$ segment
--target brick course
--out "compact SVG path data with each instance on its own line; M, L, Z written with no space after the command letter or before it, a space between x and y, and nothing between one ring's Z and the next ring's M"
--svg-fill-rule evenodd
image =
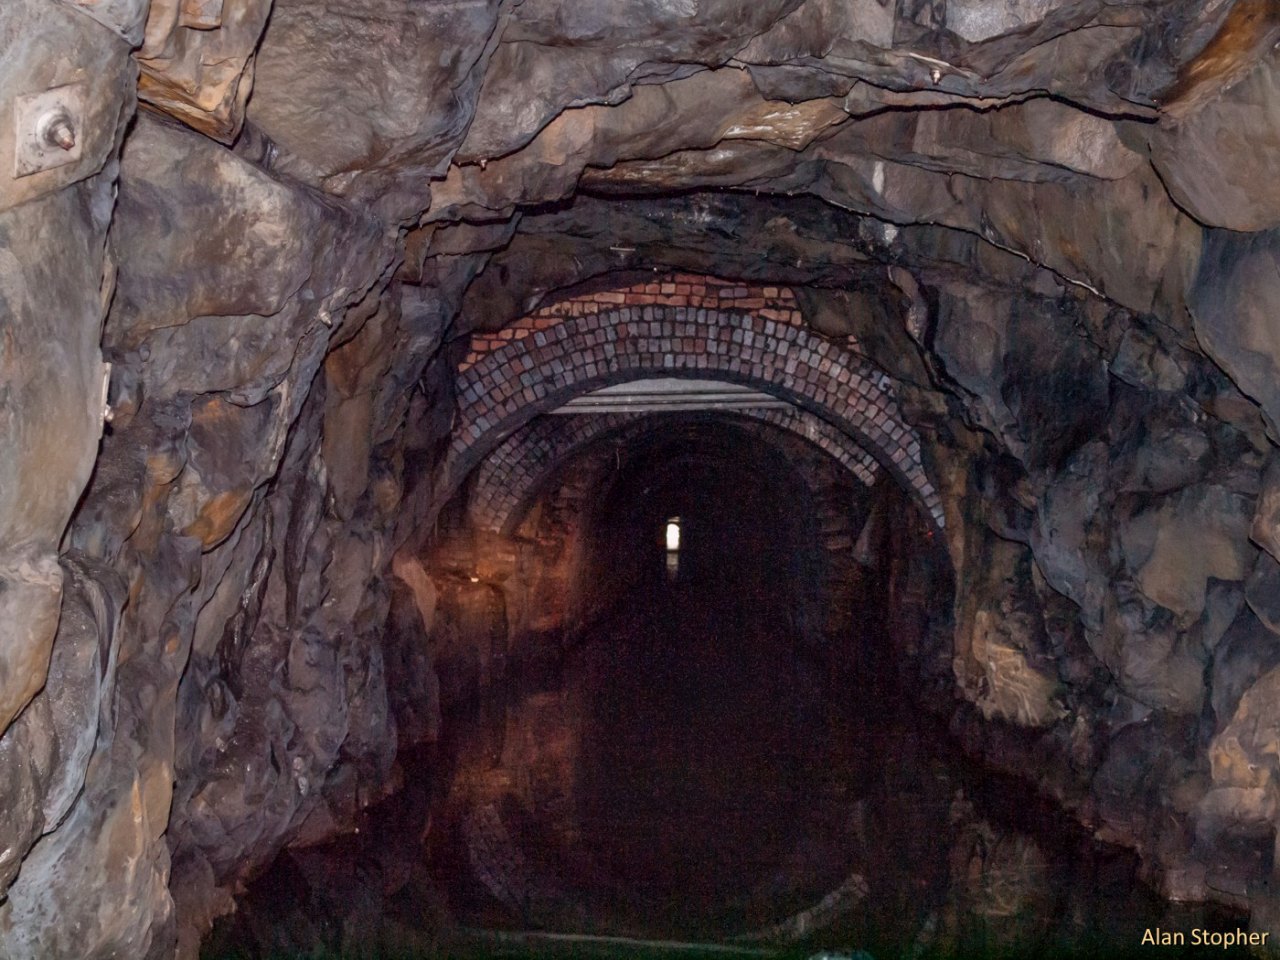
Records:
M589 311L581 300L563 301L516 323L516 337L501 338L461 369L456 384L459 414L436 498L441 504L490 450L536 416L554 409L571 398L604 386L655 375L717 379L747 384L796 404L851 436L915 493L938 529L944 524L940 499L923 468L919 438L902 419L889 376L844 345L823 339L800 323L798 311L789 309L786 321L768 319L760 311L652 304L623 306L592 298ZM748 298L749 288L725 286L737 302Z
M470 503L471 515L480 528L506 534L518 522L531 497L551 478L557 467L592 441L611 435L623 436L652 428L654 420L668 415L655 413L617 413L537 418L502 442L481 465ZM757 409L718 414L727 418L762 423L794 434L817 446L868 487L873 485L880 470L878 462L846 435L807 411L792 409Z
M579 295L550 303L497 332L473 334L469 352L459 366L462 372L508 341L521 339L539 331L550 329L567 317L591 316L615 306L664 306L719 310L751 310L777 322L800 326L803 322L793 291L786 288L742 285L718 278L678 273L653 281L614 290Z

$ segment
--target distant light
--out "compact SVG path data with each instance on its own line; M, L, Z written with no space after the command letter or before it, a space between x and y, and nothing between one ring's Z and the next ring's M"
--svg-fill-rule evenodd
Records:
M677 580L679 573L680 519L677 515L668 519L665 526L666 568L668 579L672 581Z
M468 580L472 583L479 583L481 578L479 576L471 575Z

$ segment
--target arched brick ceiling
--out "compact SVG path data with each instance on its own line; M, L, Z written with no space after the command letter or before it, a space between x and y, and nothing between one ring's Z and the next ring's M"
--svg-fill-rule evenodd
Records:
M658 374L740 382L793 402L853 438L915 494L939 529L944 525L940 499L921 462L919 438L901 415L890 378L860 356L793 323L742 310L704 309L657 304L615 307L577 316L526 318L516 324L530 327L460 371L455 387L460 409L435 495L440 505L491 450L538 415L554 409L573 397L609 385Z
M596 440L611 436L623 437L655 428L656 423L670 415L656 414L613 413L598 415L537 418L502 442L479 467L476 486L470 498L472 516L482 528L498 533L508 531L519 521L530 500L563 463L576 452ZM799 436L825 452L868 487L873 485L881 468L877 461L848 436L808 411L790 409L746 409L716 415L721 418L763 423Z

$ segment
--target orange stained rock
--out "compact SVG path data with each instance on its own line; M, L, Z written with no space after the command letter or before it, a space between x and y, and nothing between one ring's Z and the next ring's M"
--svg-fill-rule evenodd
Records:
M1189 115L1230 87L1269 53L1280 37L1280 5L1272 0L1237 0L1214 37L1196 57L1184 66L1177 80L1161 98L1163 113L1176 120Z
M245 487L225 491L216 495L201 508L196 519L182 531L184 535L197 537L206 548L213 546L230 534L252 498L252 488Z
M252 86L252 60L271 8L271 0L152 0L143 46L136 56L140 67L138 97L159 111L177 118L196 130L227 144L237 137L243 123L245 106Z

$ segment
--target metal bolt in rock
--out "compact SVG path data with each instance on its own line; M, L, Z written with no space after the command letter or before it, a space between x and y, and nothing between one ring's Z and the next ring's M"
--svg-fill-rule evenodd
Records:
M75 130L70 117L65 111L53 111L39 120L39 137L42 142L51 147L56 147L68 152L76 146Z

